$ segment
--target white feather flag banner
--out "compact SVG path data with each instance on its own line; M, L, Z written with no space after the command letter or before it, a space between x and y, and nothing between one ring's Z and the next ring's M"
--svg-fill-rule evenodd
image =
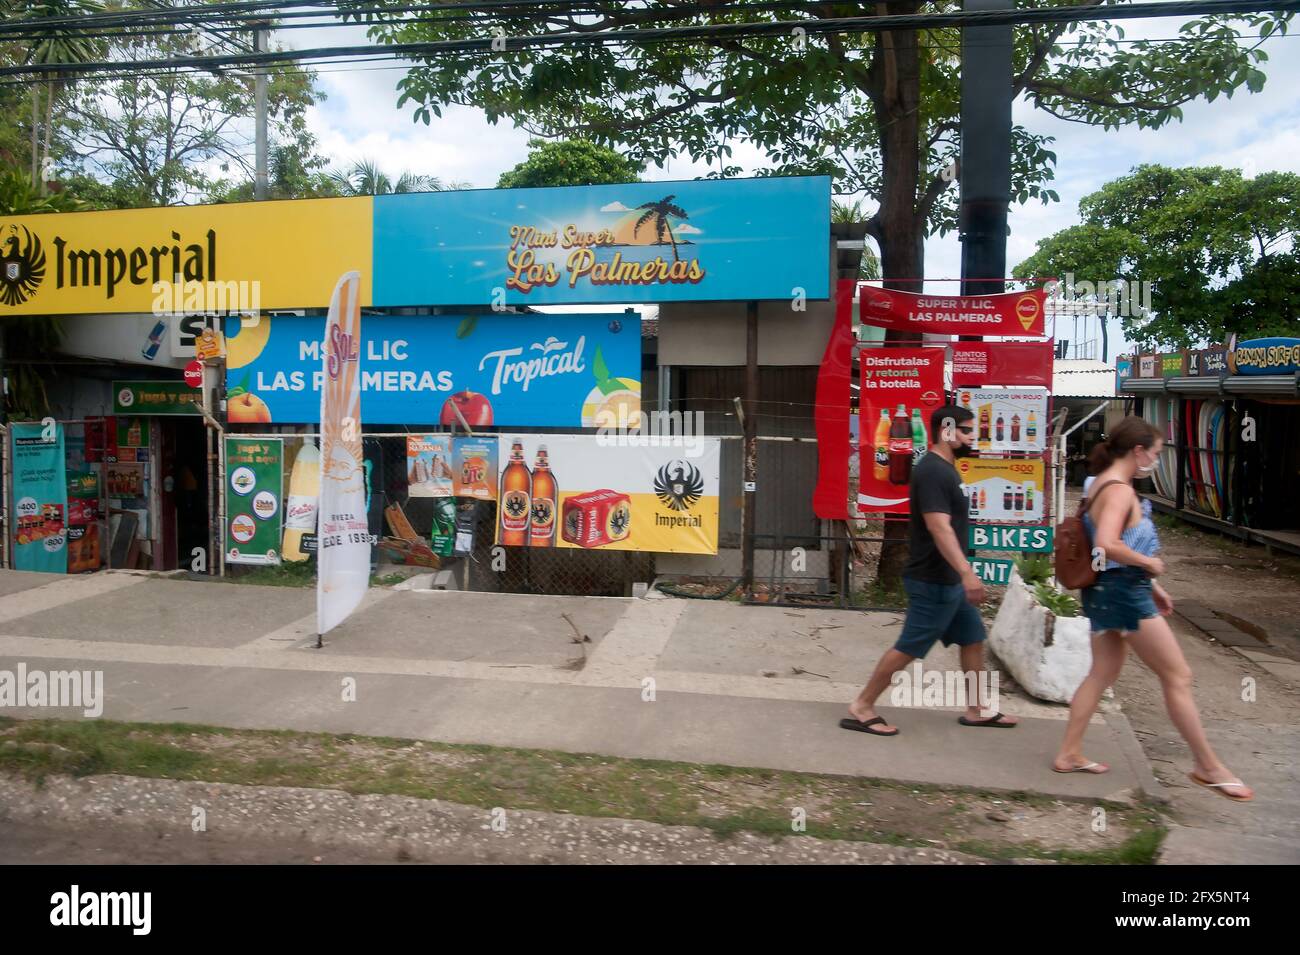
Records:
M326 321L323 356L324 379L321 397L321 462L318 542L317 633L323 635L345 620L361 601L369 586L371 547L366 506L366 491L361 424L361 402L359 272L346 272L335 287Z

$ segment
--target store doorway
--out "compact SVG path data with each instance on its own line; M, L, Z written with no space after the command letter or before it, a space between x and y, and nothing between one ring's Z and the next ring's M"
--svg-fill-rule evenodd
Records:
M212 555L207 554L209 543L209 525L206 457L207 453L206 430L203 420L184 417L161 418L160 493L161 543L160 570L191 569L195 548L201 549L205 555L204 568L212 566Z

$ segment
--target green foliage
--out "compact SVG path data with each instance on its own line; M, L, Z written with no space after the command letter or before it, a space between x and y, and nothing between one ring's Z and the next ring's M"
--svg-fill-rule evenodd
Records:
M1013 559L1014 566L1024 582L1031 587L1037 584L1048 581L1054 575L1054 567L1051 555L1042 553L1023 553L1018 557Z
M28 174L9 165L0 165L0 216L4 216L76 211L86 208L86 204L64 191L42 196L40 189L33 184Z
M1050 582L1042 581L1033 585L1033 593L1036 601L1054 615L1060 617L1077 617L1080 613L1080 605L1078 600L1070 594L1056 589Z
M497 188L564 186L626 183L639 181L644 165L630 161L615 150L583 140L568 140L549 142L539 139L532 139L529 144L530 151L526 160L500 176Z
M330 186L337 195L350 196L379 195L439 191L466 187L463 183L445 184L438 177L403 171L396 180L391 179L374 160L362 159L346 170L332 171L327 177Z
M1238 170L1209 167L1175 169L1145 164L1084 198L1079 205L1082 222L1041 241L1035 254L1015 268L1016 275L1064 278L1072 274L1075 282L1150 282L1150 315L1133 308L1122 320L1126 336L1145 351L1160 346L1185 347L1204 341L1223 341L1233 332L1246 337L1300 334L1300 257L1293 242L1300 231L1300 175L1272 172L1246 180ZM1101 311L1117 303L1117 295Z

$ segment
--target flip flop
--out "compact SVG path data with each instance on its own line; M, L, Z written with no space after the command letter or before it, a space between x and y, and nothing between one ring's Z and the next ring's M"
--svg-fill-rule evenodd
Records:
M1082 765L1068 769L1060 769L1053 765L1052 770L1057 773L1072 773L1081 772L1089 774L1103 774L1109 771L1109 767L1104 764L1090 761Z
M1212 783L1200 778L1194 773L1188 773L1188 778L1197 785L1211 790L1235 802L1247 802L1253 800L1253 795L1239 796L1228 793L1223 787L1233 786L1246 787L1239 779L1218 783Z
M882 717L878 716L865 722L850 718L844 718L839 721L840 728L862 732L872 735L891 737L899 734L899 729L894 729L891 733L872 729L870 727L888 722Z
M1013 728L1019 724L1011 723L1002 723L997 721L1004 719L1003 714L997 713L993 717L983 720L970 721L964 716L960 717L958 722L964 726L980 727L1003 728Z

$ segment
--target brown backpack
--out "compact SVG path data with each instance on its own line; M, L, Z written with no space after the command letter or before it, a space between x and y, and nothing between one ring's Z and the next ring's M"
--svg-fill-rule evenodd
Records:
M1111 484L1124 483L1116 478L1091 489L1091 493L1082 500L1075 515L1066 518L1055 528L1054 555L1054 572L1058 583L1068 589L1075 590L1091 586L1096 583L1097 573L1093 568L1091 540L1082 518L1102 491Z

